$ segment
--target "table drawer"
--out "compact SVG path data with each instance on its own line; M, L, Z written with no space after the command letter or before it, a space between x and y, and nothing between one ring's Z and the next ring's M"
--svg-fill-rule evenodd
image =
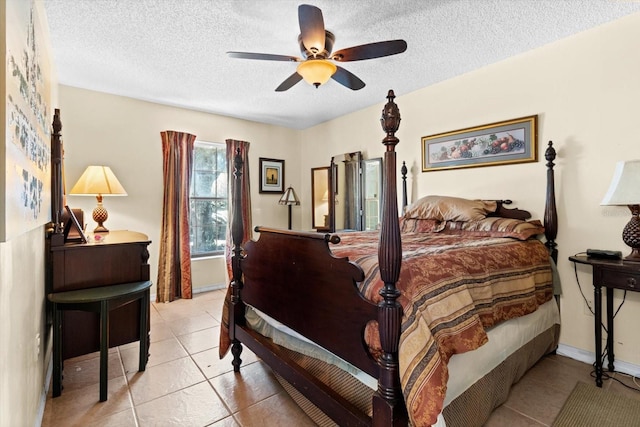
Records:
M604 286L633 291L640 291L640 273L636 273L612 270L604 270L602 277L602 283Z

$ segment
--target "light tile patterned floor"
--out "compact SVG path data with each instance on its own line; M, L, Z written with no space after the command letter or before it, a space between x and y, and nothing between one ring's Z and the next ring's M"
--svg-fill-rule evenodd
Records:
M151 304L151 345L149 362L145 373L137 372L138 343L134 343L111 349L109 356L109 393L107 402L98 403L99 353L66 360L62 395L54 400L48 395L42 427L99 426L145 427L150 426L226 426L314 426L313 422L296 406L276 380L268 367L245 348L243 355L243 366L240 374L233 374L230 354L221 361L218 356L218 337L224 291L213 291L195 295L192 300L180 300L167 304ZM487 426L549 426L577 381L591 382L591 366L560 356L549 356L540 361L514 388L507 402L495 411ZM640 393L629 391L615 382L606 380L605 386L640 399Z

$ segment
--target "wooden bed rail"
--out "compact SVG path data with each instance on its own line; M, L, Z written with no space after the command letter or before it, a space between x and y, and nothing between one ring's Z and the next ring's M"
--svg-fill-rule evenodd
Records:
M260 232L266 232L285 235L294 236L304 237L308 238L313 239L323 240L329 243L336 244L341 242L340 236L333 234L328 233L324 234L313 232L304 232L292 230L286 230L266 227L260 226L256 226L253 231Z

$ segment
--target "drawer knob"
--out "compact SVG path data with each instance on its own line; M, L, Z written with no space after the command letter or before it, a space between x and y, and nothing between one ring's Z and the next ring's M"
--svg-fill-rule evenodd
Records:
M636 279L634 278L628 278L627 281L627 285L628 283L629 287L635 288L636 284Z

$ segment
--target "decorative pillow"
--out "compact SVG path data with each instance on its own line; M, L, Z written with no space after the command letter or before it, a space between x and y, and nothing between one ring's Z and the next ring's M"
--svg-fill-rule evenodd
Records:
M534 236L544 233L544 227L539 220L528 221L524 221L516 219L496 217L488 217L478 221L470 221L466 222L458 221L450 221L446 223L442 233L449 234L469 234L482 237L510 237L522 240L526 240Z
M443 230L446 224L444 221L429 219L401 218L400 227L401 233L422 233L439 232Z
M487 214L494 212L497 207L497 201L472 200L454 197L432 195L421 198L406 208L404 216L407 218L424 219L433 219L441 221L477 221L485 218Z

